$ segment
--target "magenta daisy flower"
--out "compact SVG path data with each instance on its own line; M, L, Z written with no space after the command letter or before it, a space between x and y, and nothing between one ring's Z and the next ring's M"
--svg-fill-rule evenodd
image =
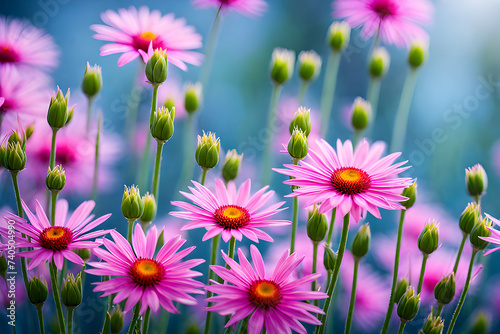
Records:
M261 210L261 208L273 197L274 191L267 191L268 186L264 187L252 196L250 196L251 183L250 179L243 183L238 192L233 182L228 183L227 188L220 179L215 179L216 189L215 194L199 183L193 181L195 188L189 187L190 193L181 192L182 195L192 201L195 205L177 201L171 203L187 211L169 212L176 217L191 221L181 229L188 230L202 227L208 229L202 240L204 241L221 233L223 241L227 242L233 237L241 242L243 235L256 243L260 239L273 242L272 238L259 228L265 226L278 226L290 224L287 220L271 220L271 216L285 209L280 207L286 202L280 202Z
M266 2L262 0L193 0L193 5L199 8L214 7L221 8L221 10L233 10L238 12L243 15L248 16L260 16L264 13L268 6Z
M27 268L30 270L47 261L53 261L58 269L62 269L64 259L83 266L84 262L73 250L78 249L92 249L99 246L99 242L88 240L107 234L109 230L90 231L101 224L109 218L111 214L104 215L92 221L94 215L90 215L95 205L94 201L87 201L82 203L73 213L67 221L66 219L68 212L68 202L65 200L58 200L54 226L51 225L40 203L36 200L36 216L31 212L23 200L22 205L30 224L24 219L10 213L4 219L15 221L15 227L17 231L26 235L16 246L19 247L32 247L33 250L20 252L19 255L23 257L32 258Z
M150 11L148 7L143 6L138 9L131 6L128 10L123 8L118 10L118 13L112 10L101 13L101 20L108 25L95 24L89 27L96 32L93 38L112 42L101 47L101 56L117 53L123 53L118 60L118 66L122 66L132 61L140 55L139 49L146 53L151 42L153 49L160 48L167 51L167 58L169 62L183 70L187 70L186 63L199 66L204 56L200 53L188 50L202 47L202 36L196 33L194 27L186 25L186 20L182 18L176 19L173 13L162 16L159 10Z
M35 27L24 21L13 19L10 20L0 15L0 65L7 64L12 64L17 66L22 65L26 65L38 68L43 67L48 68L52 68L56 66L58 62L58 57L59 53L53 40L53 38L42 30Z
M402 167L406 162L393 163L402 153L394 153L382 158L381 157L386 145L382 142L377 142L370 146L366 140L361 141L354 152L351 141L347 140L343 145L339 138L337 142L337 152L324 140L316 141L317 149L311 149L307 157L297 165L284 165L287 169L273 169L278 172L293 177L283 183L300 187L287 196L304 198L304 205L309 206L320 202L319 211L325 213L335 207L342 217L349 213L357 223L366 210L376 217L380 218L379 208L394 210L403 208L399 202L406 200L401 194L403 189L412 183L411 178L397 178L398 174L410 167Z
M353 28L363 26L361 33L363 38L368 39L379 31L380 36L385 43L394 44L399 47L409 46L415 40L427 40L428 36L424 29L419 26L431 23L433 9L433 5L427 0L338 0L331 5L334 7L333 17L344 18Z
M484 253L485 256L500 249L500 231L497 230L492 227L486 227L493 233L488 237L479 237L482 239L498 246ZM495 225L500 226L500 220L497 219L488 214L485 213L485 216L491 220Z
M86 270L89 274L103 276L116 276L108 281L95 283L94 291L104 291L102 297L117 293L113 300L115 304L127 299L124 311L127 312L139 302L141 302L140 314L144 314L148 307L155 312L161 307L172 313L180 313L178 309L174 306L173 301L189 305L196 305L196 300L188 294L204 294L199 288L205 286L200 282L196 281L192 278L202 274L195 271L189 270L205 261L201 259L193 259L182 262L180 261L194 250L194 246L177 252L186 241L177 236L167 241L154 257L158 238L156 226L152 226L146 238L140 224L136 224L132 240L133 249L125 238L114 230L110 232L114 242L103 238L103 243L107 250L97 248L92 252L103 261L87 263L95 268Z
M289 250L285 251L278 262L271 276L266 275L265 266L261 254L255 245L250 246L253 268L239 248L238 255L240 264L230 258L222 251L222 256L231 269L229 270L221 266L210 266L215 273L225 280L225 285L212 280L213 285L207 285L206 289L219 295L206 300L215 303L206 310L217 312L222 315L233 315L225 327L232 326L249 315L248 330L249 334L261 333L264 327L269 334L280 333L291 333L291 329L299 333L308 333L300 321L316 325L321 325L320 321L309 312L323 314L322 310L312 304L304 302L304 300L315 300L327 298L327 294L317 291L302 291L298 289L300 285L311 282L318 278L320 274L309 275L293 281L290 276L295 269L305 257L298 258L296 254L289 255Z

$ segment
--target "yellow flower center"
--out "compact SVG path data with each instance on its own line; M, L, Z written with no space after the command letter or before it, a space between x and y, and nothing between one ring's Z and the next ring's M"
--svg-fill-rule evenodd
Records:
M137 284L141 286L152 286L160 282L163 278L165 274L165 270L163 266L155 260L151 259L137 259L132 265L129 271L129 274L132 280Z
M235 207L228 207L223 211L223 215L228 218L238 218L242 216L243 214L241 210Z
M275 282L268 280L260 280L255 282L250 286L249 295L249 299L251 303L255 306L260 308L267 309L271 307L274 307L280 303L281 299L281 290L279 286Z
M369 175L364 171L360 169L353 167L343 167L336 170L332 173L331 180L332 185L335 190L341 194L346 195L353 195L365 192L370 188L371 184L371 179Z
M55 251L65 250L71 241L72 237L72 232L68 228L59 226L53 226L55 227L50 227L43 230L39 237L40 244L43 248Z
M143 32L140 36L144 39L148 41L152 41L156 39L157 38L156 34L152 33L154 32L147 31L145 32Z
M222 227L228 229L236 229L241 228L247 225L250 220L250 215L246 209L242 207L235 205L226 205L220 207L215 211L214 216L216 222Z

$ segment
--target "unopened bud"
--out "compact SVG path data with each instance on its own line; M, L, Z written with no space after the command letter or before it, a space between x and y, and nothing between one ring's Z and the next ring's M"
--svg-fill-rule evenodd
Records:
M48 168L48 172L46 178L46 185L49 190L54 193L58 193L59 192L64 188L66 180L64 168L63 170L62 165L57 165L52 169Z
M420 304L420 294L415 295L415 291L413 287L409 286L407 290L398 302L397 313L403 323L411 321L417 314L419 310Z
M165 51L160 48L156 49L146 63L145 72L147 78L152 85L158 85L162 83L166 80L168 72L168 68L167 55Z
M370 102L367 101L360 97L357 97L354 102L352 106L352 124L355 130L362 130L366 128L370 122L372 117L372 108Z
M454 298L456 290L455 277L454 271L451 274L443 277L436 285L434 289L434 294L435 298L439 304L446 305L450 303Z
M360 227L353 241L352 248L352 253L354 257L360 258L366 255L370 247L371 235L370 227L368 222Z
M319 213L317 208L315 206L312 211L310 211L308 215L307 228L307 234L313 242L318 242L322 241L325 237L328 230L328 222L325 214Z
M148 191L142 198L144 209L143 213L140 219L142 223L149 223L153 221L155 219L157 211L157 207L154 195L151 194L150 195Z
M198 142L195 157L198 164L203 170L208 170L213 168L217 165L219 160L220 144L220 139L215 137L215 133L209 132L207 133L203 132L203 136L198 136Z
M135 220L140 218L142 215L144 210L144 206L141 198L139 188L135 186L129 187L128 189L126 185L122 199L121 210L124 217L130 220L133 219Z
M421 252L428 255L434 252L438 248L439 244L439 224L434 221L427 223L422 231L419 236L418 241L418 247Z
M489 218L485 217L481 222L475 225L470 234L470 241L474 250L482 250L486 248L489 244L489 242L482 239L489 237L492 233L489 228L492 226L492 222Z
M408 56L408 62L411 67L416 69L417 68L423 65L426 61L428 57L428 44L424 42L419 41L415 41L410 48Z
M318 77L321 70L322 61L321 58L315 51L311 50L312 51L303 51L299 53L298 60L298 69L299 75L303 81L314 81Z
M293 131L288 143L287 149L289 154L293 159L300 160L304 159L308 153L308 142L306 134L301 130L297 126Z
M304 132L306 136L310 136L309 135L311 131L311 128L310 109L306 109L303 107L299 107L298 111L294 114L292 121L290 122L289 129L290 135L292 135L294 129L297 127Z
M175 107L170 111L164 107L161 107L154 113L150 127L150 131L152 136L159 142L164 143L169 140L172 136L174 132Z
M295 52L287 49L275 48L273 52L270 66L271 72L271 78L275 84L280 85L285 83L292 77L294 69L295 59Z
M90 98L98 94L101 89L102 85L102 74L101 67L97 65L91 66L87 61L87 64L83 78L81 86L84 93L86 95Z
M403 196L408 198L408 200L401 202L401 206L402 204L407 210L413 206L416 200L417 196L417 184L415 180L414 183L408 187L403 190L402 195Z
M76 278L71 274L69 274L66 279L63 280L63 284L61 292L61 299L63 303L68 309L72 309L78 306L82 301L82 289L80 275L79 273Z
M198 82L194 84L190 83L186 84L185 88L184 89L185 93L185 97L184 101L185 109L188 113L192 113L199 109L199 108L202 103L202 83Z
M479 206L472 202L467 205L460 218L459 223L460 229L466 234L470 234L475 225L479 223L481 221L480 212Z
M344 21L340 22L337 21L332 23L329 29L327 36L327 41L332 49L332 50L337 51L341 51L345 49L349 43L350 37L351 29L348 23Z
M377 47L373 52L369 61L369 69L370 75L374 78L382 78L386 75L390 65L390 55L384 47Z
M472 167L466 169L466 176L465 178L467 189L471 197L476 198L480 197L484 195L487 189L488 185L488 180L487 175L484 169L481 164L477 164Z
M227 152L223 162L222 173L222 175L225 181L228 182L232 180L236 179L237 176L239 171L239 167L241 162L243 158L243 154L238 154L236 150L235 151L234 149Z

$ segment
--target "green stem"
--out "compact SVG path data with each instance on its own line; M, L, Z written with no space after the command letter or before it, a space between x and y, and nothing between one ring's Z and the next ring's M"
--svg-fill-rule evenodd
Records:
M438 303L438 308L436 313L436 317L440 316L444 307L444 304Z
M345 334L349 334L351 329L353 314L355 305L357 282L359 263L359 258L355 257L354 260L354 266L353 279L351 293L349 308L345 328Z
M337 280L346 246L349 228L349 219L350 215L348 212L343 219L343 227L338 252L337 259L330 284L327 292L328 296L323 309L324 315L321 315L321 319L322 325L317 326L315 333L318 334L322 334L324 331L326 321L328 318L328 313Z
M462 241L460 246L458 252L454 267L453 271L455 275L456 275L461 257L464 246L465 243L468 236L468 234L464 232L463 235Z
M130 324L127 334L131 334L135 333L135 329L137 321L139 317L139 314L141 305L140 301L134 306L133 313L133 317Z
M19 217L23 218L23 212L20 194L18 183L18 179L17 178L18 172L12 171L11 172L11 176L14 188L16 200L18 215ZM26 258L22 257L21 258L21 267L26 291L30 290L29 289L29 284L28 280L26 262ZM24 233L21 237L25 237ZM19 250L22 251L22 249Z
M63 313L62 309L60 296L59 293L59 288L57 278L57 269L54 263L55 262L50 262L49 265L50 274L51 278L51 283L53 295L57 313L59 323L60 331L60 332L65 334L66 332L66 327Z
M298 197L296 196L297 197L293 197L293 203L292 224L292 230L291 239L290 254L293 254L295 249L295 244L296 234L298 223L298 212L299 208ZM298 160L294 159L293 160L293 164L296 165L298 164ZM295 186L291 186L291 190L293 191Z
M271 181L272 177L271 169L272 167L272 158L273 136L275 128L276 116L280 93L281 93L282 85L274 84L271 97L268 115L267 128L267 132L269 135L265 144L263 161L262 182L263 185L269 185Z
M73 310L72 308L68 308L67 310L68 316L68 334L72 334L73 332Z
M355 149L357 145L361 138L361 136L362 130L359 130L355 129L354 132L353 142L353 146Z
M150 116L150 121L149 125L151 126L153 122L154 116L155 111L156 113L157 105L157 98L159 86L159 84L154 84L152 85L153 89L152 100ZM148 130L148 134L149 136L149 132Z
M329 270L327 273L327 279L325 288L325 292L327 292L330 285L333 272Z
M419 281L418 285L417 294L420 294L422 288L424 277L426 266L427 261L428 257L428 254L423 253L423 258L421 268Z
M337 78L341 57L341 52L335 51L332 50L329 56L325 73L320 107L321 115L321 134L323 138L326 138L329 126L329 121L332 108L334 100Z
M67 262L65 258L63 261L63 263L62 270L58 272L58 283L61 288L63 285L64 273L67 273Z
M218 249L218 245L220 237L220 235L219 235L212 237L212 249L209 267L208 281L207 285L209 285L210 281L214 279L214 273L210 268L211 265L215 265L216 263ZM210 330L210 326L212 314L212 312L207 311L204 333L208 334ZM212 292L211 292L207 290L206 295L206 299L210 298L212 296ZM212 303L209 303L208 306L212 306Z
M302 106L305 99L305 97L307 90L309 86L309 83L306 81L302 80L301 83L300 89L298 97L298 100L299 106Z
M42 309L43 305L41 306L36 306L38 316L38 320L40 329L40 334L45 334L44 322L43 318L43 314Z
M333 208L331 216L331 219L327 237L326 244L327 245L330 247L330 243L331 243L334 226L336 217L336 208Z
M95 148L94 169L92 195L92 200L96 201L97 197L98 176L99 156L100 135L101 127L102 116L100 113L98 116L98 122L96 139Z
M162 150L164 143L160 141L157 141L157 147L155 163L154 175L153 182L152 191L155 198L156 203L158 204L159 188L159 183L161 166Z
M89 135L90 131L91 120L92 112L92 107L93 97L88 97L87 112L87 124L86 122L87 135Z
M458 304L454 312L453 317L450 323L449 327L447 331L447 334L451 334L453 330L456 321L463 305L468 291L471 278L474 261L475 257L478 252L478 250L477 249L473 249L469 266L467 278Z
M213 58L218 39L221 15L221 11L222 5L221 5L218 10L216 15L208 37L205 49L205 59L203 65L201 69L200 77L199 81L201 82L203 88L204 94L206 91L206 87L207 87L211 71L213 64Z
M313 241L313 255L312 270L312 274L315 274L317 271L317 261L318 245L319 243ZM317 289L317 280L315 280L311 283L311 287L312 291L316 291Z
M57 199L58 193L54 191L55 192L51 192L51 225L54 226L55 224L55 218Z
M51 150L50 155L49 166L51 170L55 167L56 149L56 138L58 129L52 129L52 133Z
M390 321L393 311L395 300L394 301L395 296L394 295L397 282L399 268L399 264L401 244L402 235L405 216L407 210L401 210L399 225L398 230L398 236L396 250L394 265L393 276L389 304L384 323L381 333L383 334L387 333L389 326Z
M404 146L408 119L412 99L415 88L417 73L417 69L411 69L405 81L400 101L395 119L390 152L400 152Z
M147 334L148 332L150 316L150 308L148 307L144 316L144 318L142 326L142 334Z
M132 239L133 227L136 220L134 219L128 219L128 229L127 240L132 246Z
M203 169L202 171L200 183L202 185L204 185L206 180L207 170Z
M236 240L234 237L231 237L228 250L228 256L232 259L234 259L235 248ZM226 269L230 269L229 263L228 265L226 262Z
M404 332L404 328L406 324L407 323L401 322L398 330L398 334L403 334Z

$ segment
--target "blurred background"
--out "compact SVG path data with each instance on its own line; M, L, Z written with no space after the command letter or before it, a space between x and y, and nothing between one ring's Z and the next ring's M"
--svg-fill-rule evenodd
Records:
M418 179L419 191L418 204L410 210L407 226L414 227L416 232L408 231L408 255L402 261L401 273L416 277L421 260L415 239L428 218L440 221L443 246L429 262L428 276L420 314L406 328L406 332L417 333L434 303L432 289L454 257L461 239L458 218L470 199L465 188L465 168L481 162L489 176L488 191L482 202L483 211L500 217L499 197L500 155L499 127L500 31L500 0L443 0L432 2L435 6L433 24L426 28L430 36L429 60L420 71L410 113L407 136L401 160L408 160L412 167L404 175ZM125 234L127 225L120 211L123 186L138 182L136 172L146 134L151 98L151 88L137 89L136 76L140 68L138 60L119 68L117 64L118 55L100 56L99 49L104 43L93 38L89 25L102 23L99 14L105 10L144 5L185 18L206 40L217 9L198 10L188 1L128 1L25 0L0 2L0 15L25 19L53 36L60 50L59 66L52 72L51 90L70 88L77 112L85 115L87 101L79 88L87 62L102 66L104 87L93 105L103 114L102 160L101 185L95 211L97 215L114 213L103 227L114 228ZM197 117L196 132L213 131L220 137L222 150L236 149L245 156L237 185L250 176L253 181L252 193L258 190L261 158L265 141L261 134L266 124L272 87L269 76L269 63L274 47L282 47L297 51L314 50L322 57L324 70L329 49L325 41L327 30L332 22L330 1L273 0L262 17L248 18L235 12L223 16L209 84L205 92L202 109ZM369 256L362 261L353 333L379 333L388 301L398 213L383 211L381 221L368 216L374 241ZM369 80L367 61L371 41L362 41L356 28L351 34L351 42L341 61L328 141L352 139L348 109L357 96L366 97ZM481 309L488 315L491 333L499 332L500 290L499 253L480 259L484 267L474 283L455 329L455 333L467 333ZM186 185L178 180L181 167L185 119L176 119L175 135L164 147L158 215L155 223L175 235L183 223L167 215L173 208L170 203ZM389 142L403 84L409 70L406 50L385 45L391 56L390 70L382 82L377 119L371 139ZM105 299L91 292L91 283L99 278L87 275L84 304L76 310L76 333L101 331ZM59 195L70 200L70 210L74 210L79 203L90 198L90 189L84 175L92 173L93 153L88 143L80 142L74 162L89 167L75 173L75 187L82 191L64 191ZM35 198L44 200L46 189L33 174L45 175L47 166L36 166L28 154L28 170L20 174L22 196L32 203ZM350 290L349 260L348 256L336 301L330 333L343 331ZM287 125L296 109L300 80L296 75L285 86L279 103ZM183 314L170 317L169 333L182 333L189 325L204 323L201 305L193 312L186 307L181 308ZM263 242L258 246L271 262L288 247L290 227L269 230L276 241L272 245ZM19 298L25 298L18 307L18 333L33 333L38 330L35 311L19 290ZM191 65L186 73L170 65L168 81L182 93L184 83L197 81L201 69ZM0 175L0 210L14 212L15 200L9 175L3 171ZM136 136L131 140L125 138L127 103L140 91ZM318 115L324 73L309 88L304 105ZM187 246L198 245L194 257L206 257L211 242L200 243L202 231L189 232ZM274 174L272 186L279 199L290 192L283 175ZM306 255L311 253L312 246L305 233L305 211L300 217L300 241ZM273 166L289 163L289 155L277 153L280 145L276 142ZM47 330L55 311L50 299L44 307ZM288 142L288 125L274 135L284 143ZM0 329L7 334L6 316L4 308L0 315ZM208 173L208 186L221 174L217 168ZM85 117L75 116L73 128L83 127ZM443 311L447 325L454 308L454 304ZM282 212L282 218L291 219L291 209ZM75 130L59 138L70 140ZM206 263L196 268L206 275ZM4 123L2 138L9 130ZM248 248L246 241L238 245ZM196 166L196 178L201 173Z

